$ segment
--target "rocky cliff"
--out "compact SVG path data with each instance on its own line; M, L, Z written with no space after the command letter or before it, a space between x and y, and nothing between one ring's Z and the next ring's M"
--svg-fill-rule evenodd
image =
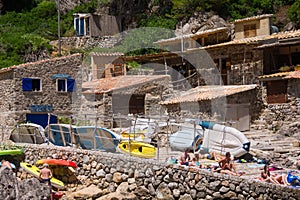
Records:
M22 181L18 181L16 177L14 172L7 168L3 167L1 168L0 169L0 199L4 199L11 200L15 199L22 200L34 200L49 199L50 195L50 191L48 186L45 184L41 184L38 179L34 178L28 179Z

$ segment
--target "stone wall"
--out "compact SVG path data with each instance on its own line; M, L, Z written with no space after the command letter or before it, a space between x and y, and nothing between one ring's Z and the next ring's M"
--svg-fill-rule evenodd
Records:
M77 49L92 49L96 47L105 48L110 48L114 46L119 40L120 42L120 35L116 35L114 36L92 37L88 36L78 37L65 37L61 38L61 46L71 51ZM58 41L56 40L57 41L52 41L51 44L55 46L58 46Z
M253 128L258 129L266 129L281 133L282 135L300 137L300 124L299 120L300 116L300 95L299 97L300 89L300 79L290 79L288 82L288 103L272 104L267 104L265 100L266 98L266 92L267 92L265 88L263 88L262 93L263 98L265 105L265 109L262 111L258 121L253 124Z
M213 60L219 58L225 58L229 59L230 63L230 67L229 78L230 79L229 84L237 85L240 84L257 84L258 82L257 77L263 74L263 66L262 62L263 56L262 51L252 50L256 45L231 45L233 46L228 46L221 48L208 49L207 51Z
M166 108L168 112L174 114L174 115L179 114L183 116L186 111L189 110L188 116L184 117L190 117L203 119L210 120L216 120L215 116L219 120L226 120L225 116L226 114L226 104L224 107L224 102L228 105L233 104L244 104L249 105L249 110L250 122L251 122L259 118L259 115L264 107L261 97L262 90L259 86L258 88L225 97L211 100L211 101L189 102L179 104L167 105ZM214 111L218 111L218 117L214 115Z
M266 183L253 180L248 180L243 178L230 176L192 168L187 168L177 165L167 165L156 160L151 160L129 157L123 154L111 153L96 151L91 151L59 147L51 148L51 146L24 145L25 155L25 162L33 164L39 159L48 158L68 158L77 163L79 167L75 173L77 179L68 179L69 175L65 173L59 175L55 174L58 179L64 180L69 191L73 191L82 184L86 187L92 184L96 185L106 193L110 193L115 192L119 185L124 182L129 185L128 192L134 193L138 199L229 199L277 199L296 200L300 195L300 190L284 187L280 185ZM28 178L28 174L20 168L16 175L22 179Z

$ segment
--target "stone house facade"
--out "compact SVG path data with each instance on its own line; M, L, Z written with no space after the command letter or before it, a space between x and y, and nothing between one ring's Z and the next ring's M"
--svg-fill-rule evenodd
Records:
M256 104L261 106L254 113L261 113L263 109L270 104L286 103L300 106L294 103L298 97L290 94L295 93L299 94L299 89L294 79L299 79L298 75L291 79L283 79L278 82L278 75L274 75L273 81L267 77L263 77L287 70L296 70L300 63L299 59L300 39L300 30L288 32L277 32L276 27L272 26L272 16L268 14L237 20L233 23L234 31L234 37L220 42L216 39L208 44L202 43L200 47L183 49L183 52L177 51L179 57L187 58L191 57L196 58L189 62L189 69L194 68L198 76L194 76L198 85L192 85L195 87L203 85L242 85L257 84L258 89L258 93L251 98L257 97ZM196 41L206 41L200 37L214 38L218 37L207 36L207 34L216 34L214 31L197 33L192 36L185 36ZM175 41L175 37L157 42L161 49L167 50L171 41ZM256 114L253 116L249 112L252 123L260 115ZM179 46L184 44L180 38L176 41ZM282 96L286 97L282 102ZM273 99L273 102L267 99Z
M125 76L120 76L97 79L92 81L84 82L82 86L84 101L82 109L85 112L80 115L87 114L92 122L95 117L100 119L98 125L110 128L123 126L117 118L121 116L123 117L132 114L143 116L159 115L164 114L164 112L158 102L165 100L172 92L172 87L170 84L170 77L161 75L144 76L136 75L127 75ZM124 122L128 124L125 119Z
M2 127L2 133L5 137L18 123L31 122L39 124L45 127L50 119L51 124L57 122L57 115L68 115L72 112L73 100L76 90L81 88L81 79L78 80L80 69L82 62L82 56L78 53L73 55L35 62L22 64L6 68L0 70L1 104L1 113L0 122ZM48 116L48 112L54 114L49 120Z

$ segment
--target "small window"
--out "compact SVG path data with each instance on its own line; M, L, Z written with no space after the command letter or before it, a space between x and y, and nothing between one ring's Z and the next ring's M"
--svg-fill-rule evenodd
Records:
M62 92L73 92L75 87L75 80L73 79L57 79L57 91Z
M41 91L41 80L37 78L23 78L22 81L22 90L25 91Z
M256 24L250 24L248 25L244 25L244 36L245 38L254 37L256 36Z

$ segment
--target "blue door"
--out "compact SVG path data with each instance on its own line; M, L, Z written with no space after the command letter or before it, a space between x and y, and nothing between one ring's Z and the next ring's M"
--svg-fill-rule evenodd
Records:
M29 122L41 125L44 129L48 124L48 114L26 114L26 122ZM53 115L50 115L50 124L53 123L57 123L57 117Z

